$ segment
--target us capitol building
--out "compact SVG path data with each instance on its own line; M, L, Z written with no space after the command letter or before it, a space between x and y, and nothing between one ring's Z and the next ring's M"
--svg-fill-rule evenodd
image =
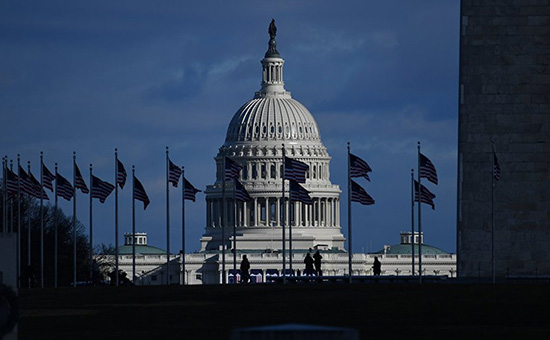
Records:
M215 183L206 187L206 229L200 240L201 248L200 252L185 255L185 284L214 284L223 282L222 263L225 256L226 282L232 281L234 243L236 243L237 270L242 258L246 253L251 265L251 271L258 281L265 281L266 275L282 275L282 226L284 221L286 232L286 268L289 269L289 225L292 233L292 267L295 273L304 269L303 259L307 253L319 250L323 258L322 263L323 275L348 275L348 255L344 247L346 239L341 233L340 216L340 187L330 182L330 156L322 142L318 126L313 116L304 105L292 98L291 93L285 90L283 76L284 61L278 52L275 39L276 29L273 21L269 29L270 38L267 51L262 61L262 78L260 90L235 113L228 127L225 142L220 148L215 158L217 171ZM353 254L353 275L372 275L372 266L375 256L380 258L384 275L411 275L410 232L401 234L401 247L385 247L379 254ZM310 165L303 186L310 194L314 204L308 205L299 202L288 202L288 181L286 185L286 199L283 204L282 193L283 149L286 156ZM155 250L147 254L147 244L139 244L144 253L138 254L137 263L138 284L165 284L166 257ZM423 245L423 266L425 275L443 275L454 276L456 265L456 257L437 248ZM251 201L234 203L234 181L225 181L225 197L223 187L224 179L224 157L228 157L243 167L239 180L250 194ZM170 269L170 283L179 283L182 257L174 255ZM131 277L131 255L120 253L120 267ZM127 244L132 242L131 235L127 239ZM222 228L225 224L225 228L222 239Z

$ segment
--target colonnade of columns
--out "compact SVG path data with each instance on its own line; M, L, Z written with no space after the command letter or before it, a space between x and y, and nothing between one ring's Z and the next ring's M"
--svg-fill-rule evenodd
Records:
M225 199L226 206L223 212L225 216L226 226L232 226L235 220L237 227L258 227L263 226L280 227L282 224L282 197L272 197L262 198L254 197L252 201L248 202L237 202L236 207L233 203L232 196ZM285 225L289 226L289 220L295 227L336 227L340 225L340 203L338 198L312 198L314 204L308 205L301 202L291 202L291 209L287 198L286 203L285 216ZM211 228L218 228L223 225L222 214L222 199L211 199L207 200L207 226Z
M282 63L269 63L269 64L263 66L263 79L265 83L282 83L283 79L282 68Z

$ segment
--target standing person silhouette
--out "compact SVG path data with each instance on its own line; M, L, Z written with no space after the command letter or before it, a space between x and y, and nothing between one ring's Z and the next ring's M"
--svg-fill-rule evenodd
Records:
M314 261L315 271L316 276L322 276L321 263L322 255L321 257L320 253L318 249L315 254L313 256Z
M304 260L305 266L305 271L304 271L306 276L312 276L314 271L313 269L313 265L314 261L309 252L308 252Z
M248 283L250 278L249 272L250 266L250 264L247 258L247 255L243 255L243 257L242 261L240 265L241 275L241 283Z
M381 273L381 263L378 259L378 257L375 257L374 259L374 263L372 267L373 268L373 272L375 276L379 276Z

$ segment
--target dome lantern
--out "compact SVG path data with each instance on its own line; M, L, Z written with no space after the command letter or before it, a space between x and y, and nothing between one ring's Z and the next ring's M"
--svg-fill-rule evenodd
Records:
M275 37L277 30L274 19L271 20L268 31L270 38L268 45L268 49L264 57L261 61L262 67L262 77L261 90L256 93L256 97L277 96L290 97L289 93L285 91L283 79L283 67L284 61L277 50Z

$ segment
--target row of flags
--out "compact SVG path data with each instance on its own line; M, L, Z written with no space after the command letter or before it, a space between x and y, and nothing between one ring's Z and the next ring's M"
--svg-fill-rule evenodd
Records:
M26 171L19 165L17 174L8 167L5 160L4 167L6 182L6 189L9 194L15 194L19 191L23 193L39 199L50 200L44 188L54 192L54 187L56 188L57 196L69 201L73 198L75 190L78 189L84 194L91 194L92 198L96 198L103 204L115 188L113 184L102 180L93 174L90 176L91 184L89 189L83 176L77 164L74 162L74 187L65 177L58 173L55 175L50 171L46 165L42 164L42 185L30 171ZM133 198L144 203L144 210L149 205L150 201L144 187L137 177L133 176L134 183ZM117 184L123 190L127 178L127 174L124 166L121 162L117 160ZM176 188L182 173L182 169L170 162L170 174L169 181ZM202 191L197 189L188 181L184 178L185 199L196 201L196 193Z

